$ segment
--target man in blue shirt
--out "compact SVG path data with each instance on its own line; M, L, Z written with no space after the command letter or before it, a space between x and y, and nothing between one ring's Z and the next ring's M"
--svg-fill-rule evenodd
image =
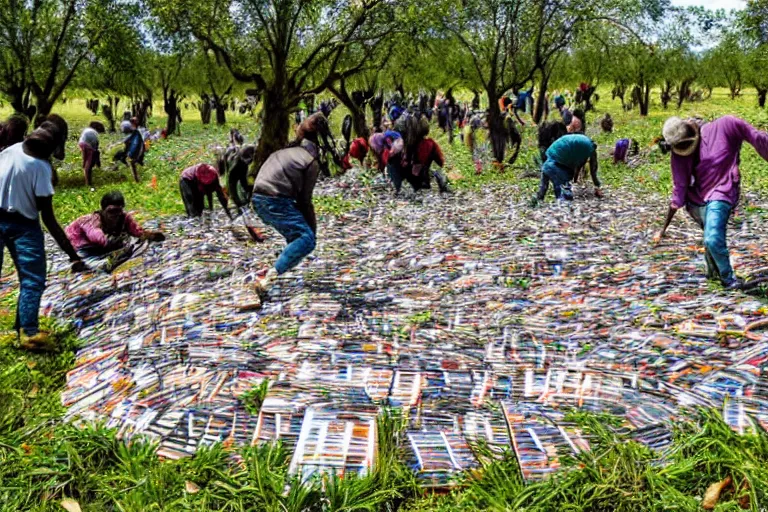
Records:
M545 155L546 159L542 166L541 173L541 183L536 198L537 202L543 200L548 190L551 181L556 199L572 200L573 196L570 187L570 182L576 177L579 170L589 161L591 174L595 189L595 195L601 198L600 184L597 174L598 167L596 151L596 145L589 137L579 134L569 134L561 137L554 141L546 150Z

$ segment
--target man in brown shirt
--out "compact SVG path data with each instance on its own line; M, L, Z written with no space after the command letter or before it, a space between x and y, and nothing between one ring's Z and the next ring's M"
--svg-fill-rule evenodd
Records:
M252 202L257 213L262 220L283 235L288 243L274 265L257 284L257 289L262 293L267 291L275 277L284 273L298 265L316 247L316 218L312 200L313 191L320 171L318 160L319 150L319 136L327 136L330 132L327 120L322 113L317 113L306 119L298 128L296 140L286 148L272 154L262 166L255 181Z

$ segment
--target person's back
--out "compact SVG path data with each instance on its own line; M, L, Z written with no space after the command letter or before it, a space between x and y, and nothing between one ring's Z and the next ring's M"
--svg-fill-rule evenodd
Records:
M586 162L595 151L595 145L589 137L579 134L570 134L559 138L546 150L546 157L568 168L573 170L577 169Z
M47 197L53 195L52 174L52 169L49 162L29 155L24 152L23 143L18 143L8 148L0 154L0 208L10 213L17 213L31 220L37 220L38 216L36 197Z
M296 199L307 191L306 187L310 186L309 197L316 181L319 168L311 169L318 154L317 145L305 139L301 145L280 150L270 155L259 171L253 189L254 193L276 197L287 197Z
M80 144L86 144L95 149L99 149L99 138L98 133L95 129L88 127L83 130L81 134L79 141Z

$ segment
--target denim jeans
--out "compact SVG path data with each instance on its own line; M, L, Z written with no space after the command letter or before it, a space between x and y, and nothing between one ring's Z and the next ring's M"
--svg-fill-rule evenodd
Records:
M315 234L298 208L295 200L285 197L271 197L253 193L252 201L256 212L265 224L272 226L285 238L288 243L276 262L274 266L278 274L282 274L295 267L309 254L315 249L316 243Z
M550 181L552 182L554 193L556 198L561 198L572 201L573 197L570 187L570 182L573 178L573 172L550 159L542 164L541 175L541 181L537 197L540 201L544 199L548 190Z
M2 265L2 248L7 248L12 258L18 274L20 289L16 314L15 330L23 329L25 333L30 336L37 334L39 329L39 308L46 282L46 256L44 246L44 237L39 221L27 219L21 215L2 212L0 218L0 269Z
M704 236L705 257L708 271L708 278L719 278L724 285L730 284L734 278L726 238L727 224L733 209L732 205L724 201L711 201L703 206L690 206L688 211L692 218L703 228Z

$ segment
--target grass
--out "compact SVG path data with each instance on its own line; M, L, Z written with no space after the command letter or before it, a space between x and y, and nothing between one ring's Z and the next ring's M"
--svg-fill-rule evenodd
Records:
M731 475L736 485L726 491L716 511L736 511L743 505L756 512L768 506L768 436L763 432L738 436L713 411L703 411L680 424L665 465L659 465L655 454L610 429L605 419L587 415L575 418L592 437L593 450L567 463L569 469L544 483L524 486L514 456L492 461L465 477L454 491L446 495L424 494L416 487L411 471L402 464L404 418L390 410L379 420L379 465L367 478L324 478L301 485L288 474L289 454L278 444L232 450L220 445L180 461L159 461L154 445L137 442L126 445L116 439L114 431L95 424L81 428L61 422L64 412L59 397L68 370L72 368L78 341L71 329L48 323L55 331L61 350L57 355L33 355L17 350L13 334L0 336L0 511L59 511L62 498L76 499L83 511L219 510L234 511L464 511L489 510L568 511L700 511L700 500L709 485ZM54 204L62 224L96 208L102 192L119 187L140 220L184 212L177 189L178 174L188 165L210 160L212 147L226 142L228 127L202 126L193 110L184 111L183 137L160 142L148 153L141 184L133 184L128 170L97 172L94 192L83 186L75 136L93 117L74 99L56 110L69 119L72 135L66 160L59 166L61 178ZM443 134L433 133L444 148L455 188L462 192L505 183L513 195L531 195L537 180L518 178L536 152L533 127L524 129L525 142L516 168L503 173L488 170L476 176L471 156L458 140L451 147ZM649 150L647 163L633 170L602 160L600 173L609 194L612 189L635 191L664 207L671 186L668 158ZM669 113L655 108L647 119L621 111L617 103L603 100L598 104L599 116L608 109L616 120L616 133L596 135L602 151L620 137L634 137L647 148ZM685 106L682 115L709 117L733 112L761 127L768 126L768 113L757 108L754 96L747 95L732 102L720 91L709 101ZM762 194L766 189L765 165L750 147L742 153L743 191ZM368 197L321 196L316 200L321 217L339 215L367 204ZM0 332L11 331L16 294L12 291L0 296ZM248 136L258 131L253 120L235 114L229 120ZM250 410L257 411L267 389L265 384L246 395ZM431 316L426 312L412 316L412 324L429 323ZM106 136L102 146L119 141L119 136ZM525 290L527 283L521 279L508 284ZM153 119L150 128L163 125L162 116ZM746 201L744 208L758 208Z

